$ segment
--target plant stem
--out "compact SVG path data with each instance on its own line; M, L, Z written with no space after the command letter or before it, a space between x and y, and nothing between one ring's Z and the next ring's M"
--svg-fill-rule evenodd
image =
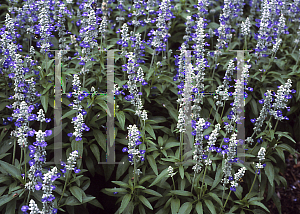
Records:
M70 170L67 170L67 173L65 182L62 194L60 198L60 199L57 204L59 204L63 196L66 189L67 184L70 172Z
M225 203L220 213L221 214L223 211L226 205L230 195L232 191L230 190L229 194L226 201L225 202Z
M248 195L251 193L253 187L257 176L257 171L255 174L255 177L249 192Z
M27 166L25 165L27 165L26 158L26 146L24 149L24 156L25 164L24 162L25 166L25 171L24 175L25 179L25 184L26 182L26 176L27 172L26 174L27 170Z
M22 150L23 152L23 148L21 146L21 151L20 164L20 171L22 167L21 166L22 164L23 154Z
M175 183L173 177L172 178L173 183L174 191L175 189Z
M133 191L136 185L136 159L134 155L134 182Z
M204 192L202 192L204 180L206 174L207 166L205 166L205 169L202 182L200 192L201 198L203 193Z
M222 122L222 118L225 106L225 103L223 101L223 107L220 119L221 119Z
M219 106L218 106L216 111L216 115L218 112ZM212 123L213 124L214 124L215 118L217 117L214 117L214 119Z
M180 132L180 161L182 157L182 142L183 144L182 139L182 132Z
M16 138L14 138L14 142L13 155L12 165L14 165L15 161L16 145Z

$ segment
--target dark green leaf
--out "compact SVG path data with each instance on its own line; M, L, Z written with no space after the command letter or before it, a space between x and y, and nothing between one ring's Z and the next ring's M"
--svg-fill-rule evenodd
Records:
M184 180L184 169L182 165L179 166L179 172L182 180L183 178Z
M222 171L223 173L222 169L222 165L220 163L217 168L217 170L215 178L212 186L211 189L212 190L219 184L222 178Z
M103 211L104 209L102 205L97 199L94 199L88 202L89 203L97 207L102 209Z
M124 131L125 121L125 115L123 111L120 111L116 112L116 115L119 122L121 126L123 131Z
M42 106L43 106L45 114L46 112L47 114L48 105L49 91L44 95L40 96Z
M260 202L258 201L252 201L248 204L258 206L264 209L269 213L270 212L266 206Z
M93 133L93 134L96 140L103 150L106 152L107 148L105 147L107 147L106 143L107 145L106 139L102 132L103 131L95 130L94 128Z
M158 175L158 172L156 162L153 156L154 155L147 155L146 157L151 167L156 175Z
M178 190L170 190L170 192L176 195L187 196L193 196L193 194L192 193L188 191Z
M156 184L161 181L165 176L166 178L166 176L168 173L168 168L167 168L163 170L156 178L148 187L150 187Z
M75 196L82 204L83 195L84 193L81 188L80 188L76 186L71 186L73 187L69 187L71 188L69 189L73 196Z
M138 197L141 202L150 209L153 210L153 208L149 201L144 197L144 196L140 195Z
M127 170L130 165L129 161L128 160L128 156L124 155L126 156L123 156L120 162L124 162L124 164L118 164L116 174L116 179L118 180Z
M153 195L158 197L162 197L163 196L159 193L151 189L144 189L140 191L142 191L142 192Z
M13 177L17 179L23 184L25 184L25 182L21 176L21 174L20 170L16 167L8 163L1 160L0 159L0 164L1 168L2 168Z
M129 202L131 199L131 194L126 194L123 198L121 204L119 212L122 213L127 206Z
M212 214L216 214L216 212L214 204L213 205L212 201L204 199L204 202Z
M154 132L153 129L150 124L146 124L145 129L150 135L152 137L156 140L156 137Z
M189 214L191 212L192 208L192 203L190 202L185 202L180 208L178 212L178 214Z
M296 143L294 139L290 136L289 137L288 132L282 132L278 131L274 133L277 134L278 134L279 138L281 136L283 136L287 138L293 142L294 143Z
M90 148L95 157L98 163L99 161L100 163L100 152L98 146L94 144L92 144L91 143Z
M177 214L178 210L179 212L180 204L180 199L176 198L172 198L171 201L171 210L172 214Z
M267 162L266 161L265 172L271 185L273 186L274 184L273 185L274 181L274 168L272 164L270 163L272 162Z
M196 208L197 214L203 214L202 202L199 201L196 205L195 210Z

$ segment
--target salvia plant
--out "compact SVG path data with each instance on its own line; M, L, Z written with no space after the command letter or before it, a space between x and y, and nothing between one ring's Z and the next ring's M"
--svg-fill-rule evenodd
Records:
M271 213L268 207L271 199L282 214L280 199L275 191L276 186L288 188L284 175L286 157L291 154L296 162L295 142L300 140L299 100L300 96L299 54L300 0L230 0L218 1L195 0L131 1L61 0L32 0L16 1L8 0L0 4L0 85L0 113L2 122L0 140L0 213L36 214L67 213L124 213L189 214ZM107 91L109 62L108 50L113 50L114 86L112 91ZM107 115L115 115L113 146L108 140ZM61 146L57 149L56 142L58 120L53 111L61 109ZM106 100L111 94L114 98L113 113ZM55 104L57 91L61 92L61 104ZM109 155L113 155L115 163L107 162ZM62 153L58 161L56 156L59 149ZM55 86L57 77L62 85ZM61 66L57 60L56 52L61 60Z

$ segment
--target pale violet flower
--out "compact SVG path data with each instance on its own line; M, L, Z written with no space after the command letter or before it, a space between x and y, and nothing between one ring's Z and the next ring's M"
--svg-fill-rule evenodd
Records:
M173 168L174 167L170 166L168 168L168 175L169 177L173 177L177 172L173 173Z
M67 170L74 170L76 163L77 157L78 159L78 151L76 150L72 152L67 160L67 162L66 166L65 166Z

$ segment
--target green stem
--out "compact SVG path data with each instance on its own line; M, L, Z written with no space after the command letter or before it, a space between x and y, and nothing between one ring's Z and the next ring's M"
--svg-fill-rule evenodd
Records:
M150 90L152 88L153 82L155 77L156 69L154 70L154 74L151 81ZM155 49L154 51L151 62L149 70L151 69L153 61L155 54Z
M220 119L222 120L222 118L225 106L225 103L223 101L223 107Z
M133 191L136 185L136 159L134 155L134 182Z
M25 164L24 162L25 166L25 171L24 175L25 179L25 184L26 182L26 176L27 172L27 168L26 164L27 166L26 157L26 146L24 149L24 156Z
M183 142L182 141L182 137L183 133L181 131L180 134L180 161L182 157L182 146Z
M218 112L219 106L218 106L216 111L216 115ZM213 124L214 124L215 118L217 117L214 117L214 119L212 123Z
M231 189L230 191L226 201L225 202L225 203L220 213L221 214L226 206L228 200L231 193Z
M212 84L213 80L216 67L215 64L216 64L218 60L218 56L216 56L216 63L213 64L214 67L212 77L212 81L209 82Z
M173 185L175 191L175 183L173 177L172 175L172 177Z
M200 192L200 196L203 197L202 193L203 195L203 192L202 192L204 180L206 174L207 166L205 166L205 169L202 181Z
M67 173L65 182L62 194L59 201L58 200L58 204L59 204L61 200L64 195L64 193L66 189L67 183L69 178L70 170L67 170Z
M257 176L257 171L255 174L255 177L249 192L247 195L249 195L250 194L252 190Z
M83 76L83 84L82 86L84 89L85 85L85 73Z
M30 190L27 197L27 201L26 203L28 206L29 202L31 192Z
M14 142L13 155L12 165L14 165L15 161L16 145L16 138L14 138Z
M20 164L20 169L21 171L22 167L21 164L22 166L23 153L23 148L21 146L21 151Z
M196 172L195 170L193 180L191 188L191 193L192 193L194 185Z

